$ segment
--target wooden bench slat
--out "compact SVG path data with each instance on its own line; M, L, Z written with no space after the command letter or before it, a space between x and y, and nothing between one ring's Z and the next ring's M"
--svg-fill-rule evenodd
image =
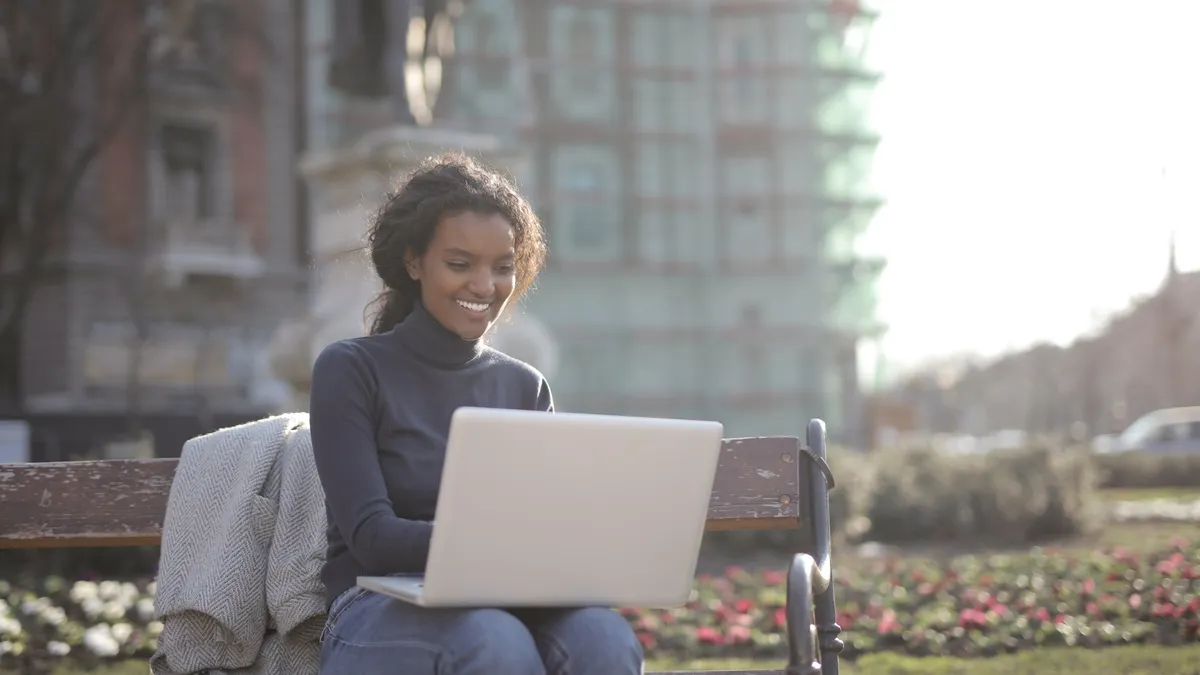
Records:
M158 545L169 492L178 459L155 459L151 460L114 460L0 465L0 548ZM763 437L724 440L706 526L707 531L796 527L799 520L800 473L796 437Z

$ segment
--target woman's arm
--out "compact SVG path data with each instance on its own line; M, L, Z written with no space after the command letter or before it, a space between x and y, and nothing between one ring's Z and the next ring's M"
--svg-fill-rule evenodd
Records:
M423 570L426 561L432 532L432 523L397 518L387 492L378 457L374 416L377 382L355 344L339 341L324 349L314 363L310 399L310 422L314 458L332 517L351 553L372 575Z

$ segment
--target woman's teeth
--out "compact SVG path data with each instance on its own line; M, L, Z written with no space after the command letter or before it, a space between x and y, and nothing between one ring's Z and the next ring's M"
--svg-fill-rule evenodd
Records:
M474 312L484 312L489 308L491 303L480 303L468 302L460 300L456 300L457 304L464 308Z

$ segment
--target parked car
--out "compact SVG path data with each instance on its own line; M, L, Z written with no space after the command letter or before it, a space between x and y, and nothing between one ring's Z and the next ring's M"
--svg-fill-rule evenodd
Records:
M1092 443L1093 450L1102 453L1110 453L1134 451L1163 454L1200 453L1200 405L1156 410L1139 418L1118 435L1097 436Z

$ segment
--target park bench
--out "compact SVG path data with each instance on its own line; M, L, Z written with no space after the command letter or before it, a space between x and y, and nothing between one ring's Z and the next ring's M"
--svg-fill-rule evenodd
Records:
M787 636L789 659L785 670L713 671L706 675L837 675L840 642L831 572L828 489L834 484L826 459L826 432L824 422L813 419L806 428L806 444L795 437L768 437L725 439L707 518L706 531L810 528L812 550L794 555L787 576ZM16 464L0 464L0 548L95 547L158 545L170 488L178 459L145 459Z

